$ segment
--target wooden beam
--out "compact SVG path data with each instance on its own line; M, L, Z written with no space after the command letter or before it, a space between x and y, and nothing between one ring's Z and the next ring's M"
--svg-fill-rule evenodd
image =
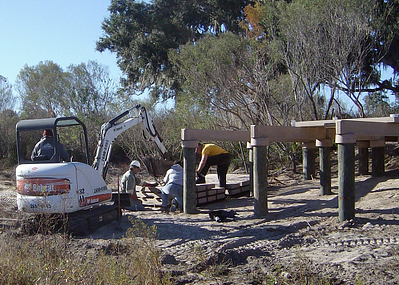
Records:
M183 148L183 165L184 163L183 172L183 212L187 214L192 214L197 213L196 202L196 186L195 179L196 159L195 148Z
M251 134L252 138L267 138L269 142L304 142L319 139L334 138L334 131L328 131L323 127L303 127L299 128L290 126L271 126L255 125L251 125Z
M399 134L399 123L391 123L379 121L342 120L337 120L336 125L336 135L353 134L358 135L364 138L368 136L371 137L396 136Z
M337 120L320 120L316 121L307 121L295 122L295 127L300 127L298 128L307 127L318 127L331 128L335 128L335 121Z
M399 115L397 114L392 114L388 117L384 117L364 118L344 119L345 121L360 122L368 122L389 123L399 123ZM318 127L331 128L335 128L335 122L339 120L318 120L316 121L307 121L295 122L295 127Z
M332 194L331 189L331 147L320 147L319 149L319 153L320 175L320 195L328 195Z
M268 214L267 179L268 174L267 153L267 148L264 146L253 146L253 175L254 183L253 181L254 201L254 215L259 218L260 217L264 217Z

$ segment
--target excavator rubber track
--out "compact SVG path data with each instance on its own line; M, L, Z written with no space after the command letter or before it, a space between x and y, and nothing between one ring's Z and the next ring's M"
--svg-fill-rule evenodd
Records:
M34 215L32 214L24 219L21 224L22 233L30 235L41 233L45 234L58 232L67 233L73 236L87 236L97 229L121 218L121 211L117 204L106 204L87 210L83 210L68 214L38 214Z
M78 236L85 236L90 234L95 230L112 222L120 219L121 215L121 211L118 205L113 204L109 205L102 205L98 207L92 209L79 211L68 215L68 219L67 232L73 235Z

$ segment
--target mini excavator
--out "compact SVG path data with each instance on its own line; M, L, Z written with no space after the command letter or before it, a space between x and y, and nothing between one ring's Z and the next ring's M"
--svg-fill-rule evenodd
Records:
M16 169L17 199L17 206L20 211L38 214L59 214L68 217L68 231L77 235L84 235L95 229L119 218L121 214L118 205L114 202L112 190L107 185L105 181L113 143L120 134L134 126L141 126L145 139L155 142L165 159L171 159L154 125L151 117L143 106L138 105L120 114L102 125L94 161L90 166L89 151L86 126L76 117L65 117L25 120L19 121L16 126L18 165ZM36 140L33 144L33 135L28 133L43 131L49 129L53 131L54 147L53 155L44 159L36 160L31 158L31 151ZM79 154L68 161L62 161L58 134L61 130L76 140L81 147Z

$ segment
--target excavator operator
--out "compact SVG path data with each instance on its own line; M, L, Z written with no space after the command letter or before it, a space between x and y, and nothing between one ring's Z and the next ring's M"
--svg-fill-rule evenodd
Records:
M40 140L35 146L33 150L31 156L31 160L33 161L44 160L50 160L53 158L54 154L54 142L53 131L50 129L45 129L43 133L43 137ZM58 143L60 154L61 159L65 161L69 161L69 155L62 144L59 141Z

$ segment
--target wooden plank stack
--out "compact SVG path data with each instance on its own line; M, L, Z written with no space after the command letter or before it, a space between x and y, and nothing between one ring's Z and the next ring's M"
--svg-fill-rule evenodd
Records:
M250 180L237 183L233 183L227 184L225 188L216 186L212 183L196 184L196 193L197 205L202 205L222 200L228 197L235 197L249 193L250 189ZM147 207L160 207L162 202L161 197L161 187L160 186L156 187L148 187L137 189L137 195L140 200L143 201L143 205Z
M215 184L209 184L203 183L205 184L198 184L196 185L197 199L197 205L205 204L209 202L208 199L208 193L209 191L211 195L212 193L212 191L211 191L215 186ZM212 200L215 201L215 199ZM211 197L210 199L212 199Z
M197 205L200 205L221 200L225 199L227 195L228 196L236 196L244 194L250 192L250 180L237 183L227 184L226 188L222 187L216 187L215 184L196 184L197 198Z
M226 186L226 196L236 196L248 193L250 190L250 182L248 179L247 181L243 181L238 183L234 183L228 184Z

